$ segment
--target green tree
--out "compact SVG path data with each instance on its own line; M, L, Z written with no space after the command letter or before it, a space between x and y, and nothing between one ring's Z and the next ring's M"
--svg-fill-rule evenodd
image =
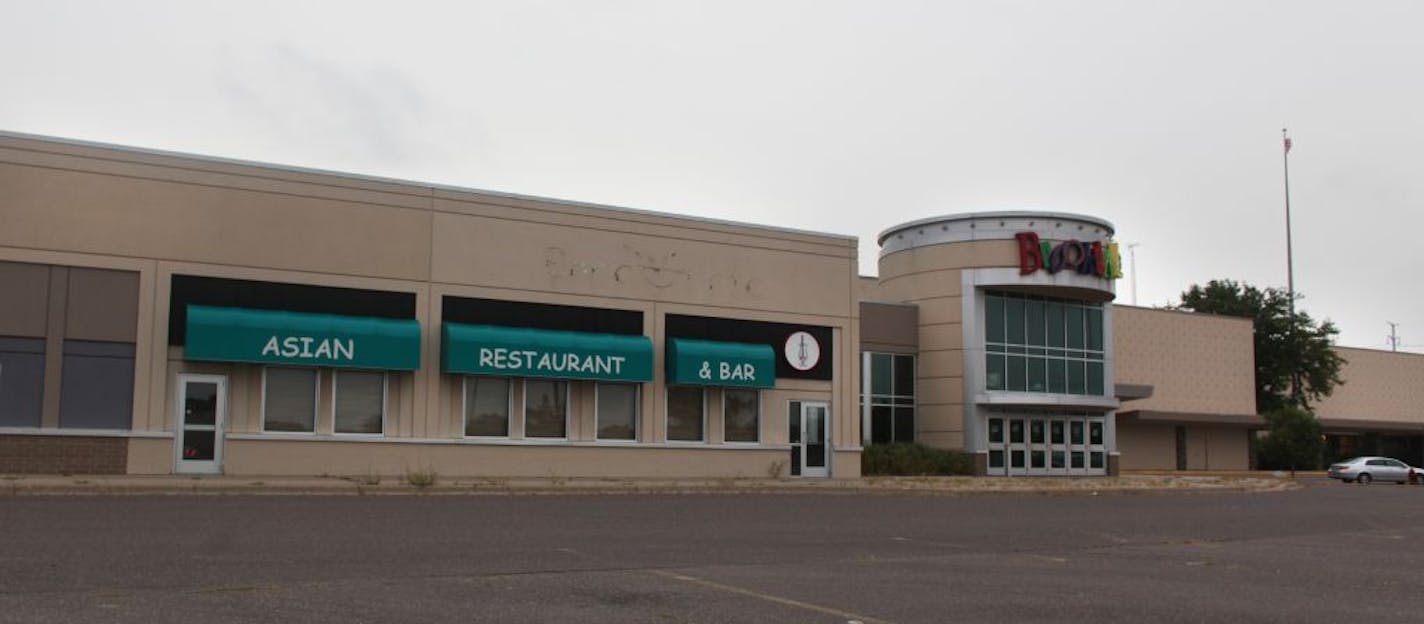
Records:
M1287 406L1263 414L1267 424L1267 436L1259 441L1258 451L1259 463L1262 468L1289 469L1293 476L1297 469L1314 469L1319 467L1323 443L1321 426L1313 414L1299 407Z
M1253 319L1255 364L1256 410L1261 415L1294 404L1308 410L1309 403L1330 395L1336 385L1344 383L1339 373L1344 360L1333 350L1333 339L1339 330L1329 321L1316 322L1302 310L1296 310L1293 324L1290 309L1290 297L1285 291L1273 288L1262 289L1230 280L1212 280L1204 286L1194 285L1182 294L1179 309ZM1292 397L1292 380L1298 380L1300 397Z

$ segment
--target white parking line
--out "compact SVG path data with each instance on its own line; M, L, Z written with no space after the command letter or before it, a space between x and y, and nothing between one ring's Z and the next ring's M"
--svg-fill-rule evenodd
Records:
M888 621L869 617L837 609L776 596L678 573L661 570L649 570L656 575L736 594L752 597L771 602L843 618L863 624L892 624Z

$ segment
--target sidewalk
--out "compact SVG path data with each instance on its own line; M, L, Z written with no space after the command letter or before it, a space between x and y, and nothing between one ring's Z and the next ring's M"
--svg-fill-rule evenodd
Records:
M522 478L436 477L432 485L414 486L403 476L252 477L165 475L0 475L0 496L13 495L543 495L555 494L819 494L870 495L887 494L976 495L1012 493L1055 495L1141 494L1171 492L1256 492L1289 490L1301 487L1294 479L1265 472L1218 474L1133 474L1116 477L872 477L861 479L689 479L526 477Z

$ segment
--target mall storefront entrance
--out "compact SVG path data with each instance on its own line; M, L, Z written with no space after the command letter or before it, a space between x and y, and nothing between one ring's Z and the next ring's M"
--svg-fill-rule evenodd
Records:
M988 474L1004 476L1035 475L1053 476L1074 475L1107 475L1107 450L1105 431L1107 415L1086 413L1015 413L995 411L988 413L987 422Z

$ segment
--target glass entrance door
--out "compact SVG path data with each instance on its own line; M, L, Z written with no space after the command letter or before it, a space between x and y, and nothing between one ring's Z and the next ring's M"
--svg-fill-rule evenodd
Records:
M225 418L226 379L222 376L208 375L179 375L175 440L175 472L216 474L222 472L222 435Z
M1106 475L1105 415L1097 414L1054 413L1023 414L996 412L987 416L988 475Z
M792 446L791 455L792 476L821 477L829 477L829 411L828 404L824 402L791 402L792 409L789 415L789 440Z

